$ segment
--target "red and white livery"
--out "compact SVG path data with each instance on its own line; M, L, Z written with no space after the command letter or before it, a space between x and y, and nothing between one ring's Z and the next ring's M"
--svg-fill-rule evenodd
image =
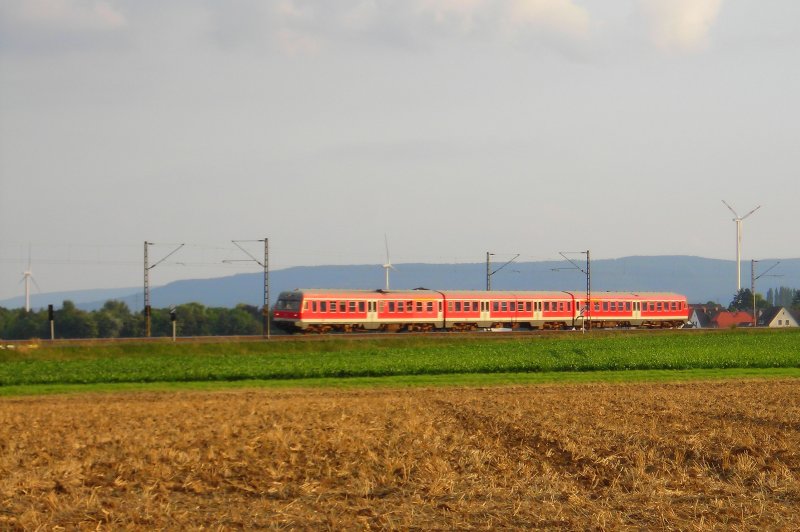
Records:
M608 292L592 293L588 302L585 293L573 291L441 291L424 289L397 291L299 289L280 293L272 318L277 326L291 332L301 331L322 333L334 331L402 331L471 330L494 328L525 329L557 329L591 327L607 328L616 327L674 328L686 325L688 315L686 296L672 293L650 293Z

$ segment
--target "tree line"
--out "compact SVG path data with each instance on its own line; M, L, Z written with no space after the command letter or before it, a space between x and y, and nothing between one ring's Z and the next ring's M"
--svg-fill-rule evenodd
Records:
M783 287L776 290L769 288L766 298L757 292L754 296L750 289L744 287L736 293L728 307L728 310L733 311L739 310L752 312L754 308L759 311L773 306L800 309L800 290Z
M90 311L81 310L71 301L64 301L61 307L53 311L54 338L124 338L145 336L145 319L142 312L132 312L124 302L112 300L106 302L101 309ZM175 307L177 336L207 336L258 335L263 333L263 316L260 308L252 305L240 304L233 308L207 307L198 303L189 303ZM0 306L0 339L50 339L50 322L48 310L26 311L22 309L7 309ZM152 308L151 313L151 336L172 336L170 309Z
M72 301L66 300L53 314L55 338L128 338L145 336L145 318L141 312L132 312L124 302L113 300L107 301L100 310L88 311L80 310ZM176 307L176 328L178 336L213 336L258 335L263 333L263 316L260 308L252 305L240 304L233 308L207 307L199 303L188 303ZM0 338L15 340L38 338L50 339L50 323L48 309L27 312L23 309L7 309L0 306ZM773 305L800 308L800 290L781 288L777 290L769 290L766 298L760 294L755 294L756 309L762 309ZM151 312L151 336L167 337L172 335L172 325L169 308L159 309L153 308ZM748 289L742 289L733 297L728 310L753 311L753 293ZM272 326L273 333L281 333Z

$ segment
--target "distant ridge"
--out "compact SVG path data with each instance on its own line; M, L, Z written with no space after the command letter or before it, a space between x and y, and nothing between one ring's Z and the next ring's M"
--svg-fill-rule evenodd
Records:
M592 261L592 291L667 291L685 294L691 302L715 301L727 305L735 293L735 261L689 256L633 256L623 258ZM159 307L194 302L215 307L232 307L240 303L260 306L263 298L263 273L250 273L210 279L182 280L151 289L152 306ZM383 287L385 280L382 264L369 265L301 266L274 271L270 273L271 298L274 302L280 291L302 288L343 288L376 289ZM397 270L392 272L392 289L428 288L478 290L485 288L486 263L448 264L427 264L408 263L395 265ZM512 263L492 277L492 288L496 290L585 290L586 276L579 271L562 270L571 266L565 261ZM49 304L59 306L67 298L80 308L91 310L99 308L109 299L122 300L134 311L142 306L142 287L107 290L90 290L32 295L33 308L42 308ZM782 262L771 272L782 276L778 278L763 278L757 282L757 292L765 294L768 289L782 286L800 288L800 259L774 259ZM18 308L24 305L24 297L0 301L4 308ZM749 288L750 264L743 262L742 277L745 287Z

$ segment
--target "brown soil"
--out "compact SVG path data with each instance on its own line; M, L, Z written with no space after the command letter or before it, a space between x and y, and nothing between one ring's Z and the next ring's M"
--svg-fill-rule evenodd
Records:
M0 399L0 529L300 528L305 529L553 528L576 529L797 529L800 525L800 382L787 380L681 384L575 385L453 389L341 391L260 391L204 393L145 393Z

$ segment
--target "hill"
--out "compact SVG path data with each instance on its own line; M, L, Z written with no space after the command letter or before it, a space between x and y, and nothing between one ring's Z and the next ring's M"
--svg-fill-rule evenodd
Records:
M691 302L716 301L723 304L730 303L735 291L735 261L685 256L634 257L596 260L591 263L592 291L668 291L686 294ZM182 280L151 289L151 301L155 308L195 301L208 306L233 307L240 302L260 306L263 296L263 275L258 272L210 279ZM274 302L280 291L298 288L337 288L376 289L384 287L384 270L380 265L297 266L270 273L271 298ZM586 276L565 261L511 263L492 276L492 288L496 290L585 290ZM391 287L395 289L410 289L420 287L440 289L484 289L486 281L486 263L452 264L424 264L408 263L395 265L398 271L391 271ZM142 288L129 288L103 291L93 290L33 295L33 307L43 307L49 304L59 305L65 299L73 300L78 307L89 310L99 308L108 299L122 300L134 309L142 306ZM800 259L784 259L771 273L781 276L759 279L756 292L764 294L771 287L785 286L800 288ZM742 275L743 287L750 287L750 263L743 262ZM22 298L0 301L0 307L17 308L24 304ZM491 265L496 270L502 263Z

